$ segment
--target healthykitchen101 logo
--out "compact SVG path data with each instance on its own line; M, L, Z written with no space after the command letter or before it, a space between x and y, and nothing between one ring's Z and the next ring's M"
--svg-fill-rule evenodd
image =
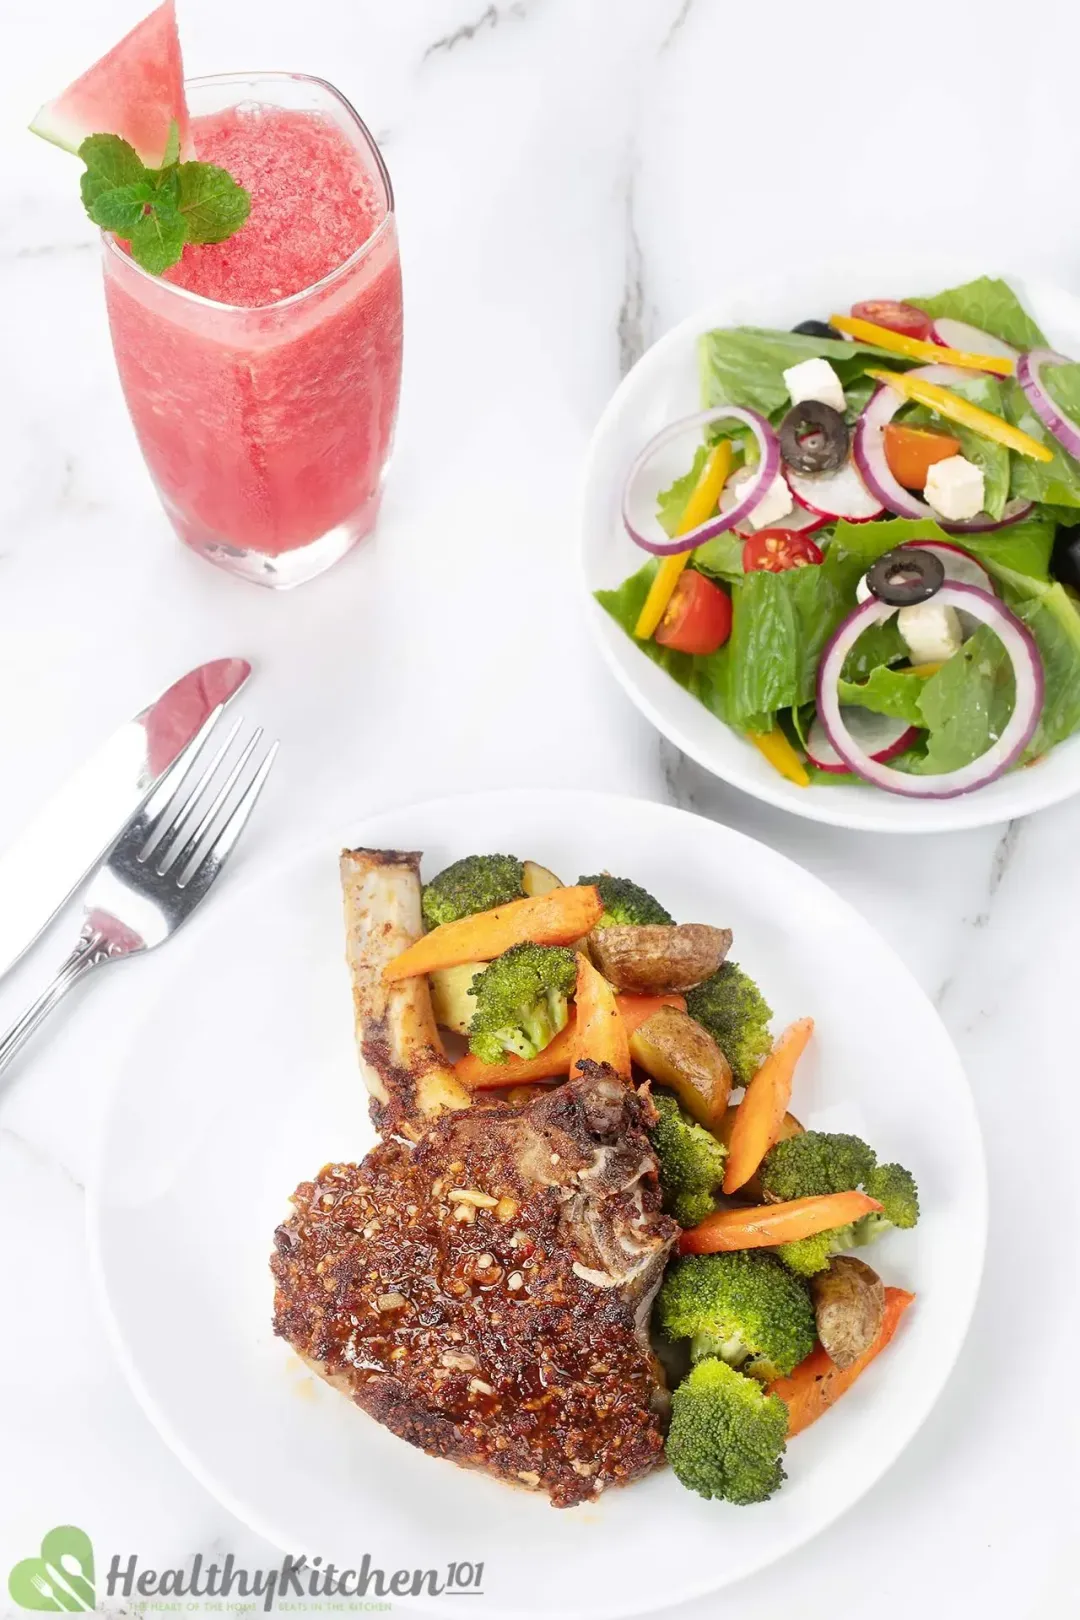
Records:
M427 1595L482 1595L483 1562L451 1562L443 1573L433 1569L401 1569L386 1573L365 1554L358 1568L341 1568L318 1557L285 1556L279 1566L252 1569L237 1565L232 1554L208 1564L200 1552L187 1569L140 1568L137 1554L112 1557L104 1582L107 1598L122 1597L140 1608L174 1608L187 1598L186 1610L254 1609L259 1601L265 1613L275 1605L308 1613L321 1606L318 1600L332 1600L333 1609L369 1612L390 1610L388 1598ZM89 1536L77 1526L56 1526L43 1538L39 1555L19 1561L10 1572L8 1587L12 1598L22 1609L55 1612L94 1612L96 1604L94 1551Z

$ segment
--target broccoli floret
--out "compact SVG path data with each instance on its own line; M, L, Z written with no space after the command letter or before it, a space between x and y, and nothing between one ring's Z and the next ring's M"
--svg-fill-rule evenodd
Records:
M815 1314L809 1288L766 1249L683 1257L668 1269L656 1300L656 1326L668 1340L690 1339L692 1360L715 1356L763 1380L786 1375L813 1350L816 1340Z
M883 1205L883 1212L868 1214L855 1223L855 1242L860 1245L871 1241L891 1226L908 1230L917 1224L920 1214L917 1185L911 1173L897 1163L876 1166L862 1183L864 1191Z
M758 1381L746 1377L715 1357L699 1361L673 1393L671 1422L665 1448L668 1461L682 1485L708 1498L720 1498L741 1506L766 1500L786 1478L780 1459L784 1454L788 1422L788 1408L776 1395L767 1395Z
M757 986L735 962L724 962L715 974L686 993L687 1010L712 1036L728 1059L736 1086L746 1086L771 1049L772 1037L769 1028L772 1012Z
M775 1144L767 1154L760 1168L761 1187L767 1200L782 1201L849 1191L862 1185L875 1166L876 1154L856 1136L810 1130L787 1138Z
M605 910L596 926L601 928L614 925L672 925L675 919L647 891L632 881L604 873L578 878L579 885L591 885L597 888Z
M776 1248L776 1252L783 1263L804 1277L824 1269L833 1255L873 1241L892 1226L911 1228L918 1222L918 1191L911 1173L898 1164L878 1166L872 1149L855 1136L809 1131L777 1143L766 1156L759 1173L765 1195L777 1201L861 1189L884 1205L881 1213L871 1213L853 1222Z
M854 1225L847 1225L828 1230L805 1238L777 1246L774 1252L783 1264L802 1277L809 1277L825 1269L833 1255L852 1247L855 1240Z
M568 997L573 993L577 977L576 956L571 949L524 943L513 946L475 976L470 987L477 1001L470 1027L470 1050L486 1063L505 1063L510 1052L527 1059L538 1055L569 1021Z
M652 1096L660 1118L650 1135L657 1156L664 1209L684 1228L695 1226L714 1210L714 1195L722 1182L727 1149L710 1132L689 1117L670 1093L659 1091Z
M456 861L437 875L422 891L422 908L425 925L430 929L523 897L523 863L512 855L472 855Z

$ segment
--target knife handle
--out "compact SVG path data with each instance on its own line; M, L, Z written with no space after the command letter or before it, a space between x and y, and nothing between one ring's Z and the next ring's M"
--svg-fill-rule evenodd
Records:
M73 986L99 965L117 954L116 948L110 946L104 935L88 921L84 926L78 943L49 985L0 1040L0 1074L4 1071L24 1045Z

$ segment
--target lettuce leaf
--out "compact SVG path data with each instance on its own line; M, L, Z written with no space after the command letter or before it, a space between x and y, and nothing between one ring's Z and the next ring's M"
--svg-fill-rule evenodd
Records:
M929 732L925 757L912 764L913 773L931 775L951 772L977 759L999 738L1009 719L1015 699L1015 684L1011 662L998 636L986 626L981 626L939 671L926 680L919 702L923 724Z
M812 700L815 691L817 668L827 640L852 607L854 587L828 568L828 555L825 564L787 570L778 574L754 570L732 585L733 625L730 647L728 699L733 722L749 729L769 729L750 724Z
M854 682L842 678L838 684L838 695L843 705L858 705L875 713L893 717L914 726L925 727L927 723L920 705L921 696L928 682L932 677L900 672L882 666L874 669L865 682Z
M782 375L784 370L811 357L825 358L832 364L845 388L863 376L869 363L907 364L895 355L863 344L748 327L708 331L699 339L699 359L703 408L729 403L770 416L784 412L790 407L790 397ZM869 388L862 390L862 404L869 395Z
M690 498L701 476L708 453L709 447L704 442L696 451L692 464L688 471L657 495L657 519L669 537L674 538Z
M1051 462L1041 462L1016 453L1012 454L1011 494L1021 498L1068 508L1080 507L1080 462L1070 456L1045 427L1030 405L1019 384L1013 379L1003 379L1002 392L1007 419L1053 452ZM1079 369L1071 367L1048 368L1047 379L1049 388L1051 369L1060 372Z
M1020 349L1045 346L1046 340L1040 329L1026 312L1016 294L1003 280L987 277L983 277L936 295L912 297L905 300L934 318L945 317L966 322Z
M1060 583L1053 583L1038 592L1020 591L1006 584L1003 599L1029 627L1037 643L1044 670L1044 702L1037 729L1025 757L1032 760L1080 729L1080 610Z

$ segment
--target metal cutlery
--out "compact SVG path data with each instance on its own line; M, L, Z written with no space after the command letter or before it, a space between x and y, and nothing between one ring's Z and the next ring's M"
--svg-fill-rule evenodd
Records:
M258 727L237 755L233 749L242 725L238 720L205 769L195 775L194 766L217 720L218 708L201 729L194 751L186 750L171 766L94 874L84 896L84 915L78 942L47 988L0 1041L0 1073L69 990L100 965L158 947L177 931L206 896L239 839L272 768L278 746L276 742L258 753L263 731Z
M19 959L104 855L172 766L204 732L251 674L247 660L231 658L212 661L189 672L121 728L58 790L19 837L0 856L0 978Z

